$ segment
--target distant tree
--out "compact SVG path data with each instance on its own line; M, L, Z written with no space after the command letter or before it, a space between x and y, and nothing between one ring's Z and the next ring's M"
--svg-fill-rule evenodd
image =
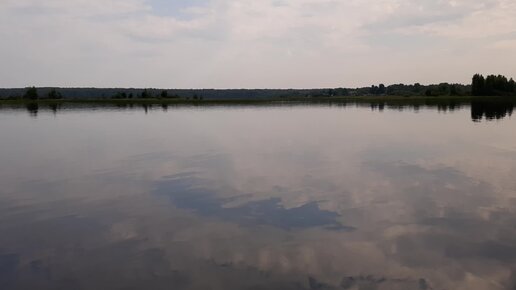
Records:
M165 90L162 91L160 96L162 97L160 98L168 98L168 92Z
M505 94L508 90L508 85L509 81L508 80L505 76L501 75L497 75L495 79L495 90L499 92L505 92Z
M372 85L369 90L369 93L373 95L379 94L378 93L379 88L375 85Z
M62 99L62 94L59 92L54 88L52 88L49 92L47 96L48 96L49 99Z
M413 87L414 87L414 91L417 93L419 93L421 89L421 84L419 83L415 83Z
M123 92L118 92L112 97L115 99L127 99L127 93Z
M457 86L455 85L451 85L450 88L450 95L455 96L459 95L459 93L457 89Z
M389 95L406 96L413 95L414 93L412 87L413 86L410 86L402 84L394 84L387 87L386 86L385 94Z
M515 81L511 78L508 83L508 91L513 94L515 94L516 92L516 85Z
M346 88L338 88L334 91L336 91L336 95L341 96L348 96L349 94L349 90Z
M493 95L495 90L496 82L496 76L492 75L488 75L485 80L485 95Z
M483 75L479 74L475 74L473 77L472 82L471 92L473 96L482 96L486 94L485 81L485 79Z
M437 95L442 96L450 95L450 85L447 83L440 83L438 86L438 91Z
M386 88L384 84L380 84L378 88L377 94L378 94L382 95L386 93Z
M141 98L146 99L144 98L149 98L150 96L150 95L147 89L145 89L141 94Z
M33 86L34 87L29 87L27 88L25 93L24 96L25 99L36 100L38 99L38 94L37 89Z
M472 95L477 96L514 95L516 92L516 85L513 79L508 80L506 76L500 75L489 75L484 78L482 75L476 74L473 78L471 87Z

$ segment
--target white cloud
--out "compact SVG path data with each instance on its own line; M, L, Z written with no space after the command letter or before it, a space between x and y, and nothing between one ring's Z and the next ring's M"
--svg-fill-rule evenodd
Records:
M474 72L492 72L516 75L516 51L505 48L516 38L516 3L511 0L456 0L452 1L408 0L262 0L199 0L192 6L170 3L177 13L160 13L153 1L137 0L4 0L0 6L0 36L4 44L0 48L0 86L50 85L73 86L240 87L311 87L367 85L374 82L412 82L467 81Z

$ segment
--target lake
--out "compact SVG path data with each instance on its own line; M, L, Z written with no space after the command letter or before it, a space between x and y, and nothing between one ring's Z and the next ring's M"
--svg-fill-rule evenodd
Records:
M46 106L4 107L0 111L0 289L318 289L382 290L387 289L514 289L516 283L516 120L510 117L514 106L505 104L476 103L441 106L390 106L382 104L285 104L254 106Z

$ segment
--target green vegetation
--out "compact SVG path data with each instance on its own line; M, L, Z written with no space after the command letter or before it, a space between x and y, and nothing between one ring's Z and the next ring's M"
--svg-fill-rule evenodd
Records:
M54 88L53 89L52 88L48 94L48 99L53 99L55 100L62 99L62 94L59 92Z
M140 97L143 99L151 98L151 94L149 93L147 89L146 89L141 93Z
M38 97L38 92L35 86L27 88L25 93L23 97L24 99L33 100L37 100L39 96Z
M280 106L314 105L319 106L359 106L381 111L388 109L402 110L409 108L416 110L433 107L441 111L452 111L467 106L471 108L471 117L473 121L500 119L511 116L516 105L516 97L507 97L514 94L514 81L501 76L484 78L479 75L475 75L472 86L444 84L425 86L419 84L386 86L382 84L368 88L350 89L341 88L333 89L289 90L166 90L144 89L73 89L39 88L31 87L23 89L0 89L0 97L9 93L9 98L0 99L0 109L23 109L36 118L40 112L50 111L54 114L63 109L113 108L120 109L142 108L147 113L152 110L160 109L165 111L172 107L187 106ZM474 87L475 96L468 92L469 87ZM86 92L93 92L93 95L81 95ZM493 95L487 97L488 91Z
M488 75L485 79L483 75L475 74L472 80L472 95L477 96L516 96L516 84L512 77L509 81L505 76L499 75Z
M296 89L173 89L161 90L148 88L144 89L58 88L42 88L30 87L23 89L0 89L0 99L9 100L40 100L45 99L75 101L103 101L107 100L134 101L147 100L154 103L163 100L175 103L182 102L211 102L224 101L245 102L250 101L259 102L282 101L324 101L328 99L334 100L356 98L380 98L385 100L400 98L449 98L479 96L516 96L516 85L513 79L509 79L504 76L489 75L485 79L482 75L478 74L473 77L472 85L443 83L431 85L413 84L395 84L387 86L382 84L359 88Z

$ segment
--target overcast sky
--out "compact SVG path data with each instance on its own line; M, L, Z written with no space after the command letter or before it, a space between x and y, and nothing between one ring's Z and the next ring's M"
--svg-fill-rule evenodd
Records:
M49 86L68 86L191 88L266 88L351 87L382 83L408 83L469 82L473 72L498 73L516 77L516 0L224 0L0 0L0 87Z

